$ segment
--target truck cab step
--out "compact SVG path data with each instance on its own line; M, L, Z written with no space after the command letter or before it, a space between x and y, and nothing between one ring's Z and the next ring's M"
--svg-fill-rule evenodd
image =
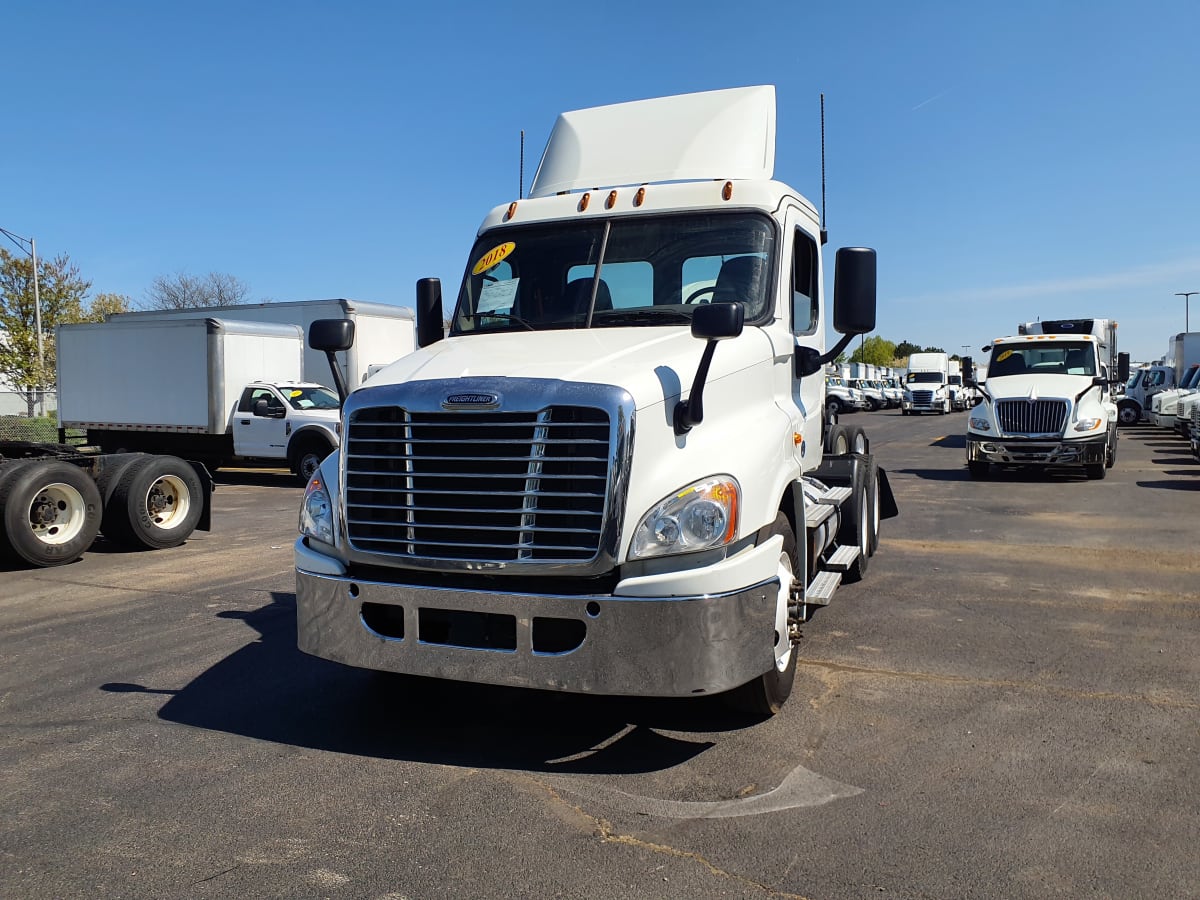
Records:
M842 578L842 573L835 571L824 570L819 572L809 584L805 592L804 603L815 606L827 606L840 585Z
M852 488L847 486L829 487L818 499L817 503L827 504L831 504L835 506L839 506L852 495Z
M857 545L846 545L838 548L823 564L823 568L829 571L841 573L847 571L857 559L861 551Z

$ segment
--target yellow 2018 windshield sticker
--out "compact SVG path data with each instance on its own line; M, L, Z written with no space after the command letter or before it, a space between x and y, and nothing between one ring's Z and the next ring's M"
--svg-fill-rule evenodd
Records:
M477 261L472 270L472 274L477 276L492 268L508 256L515 248L515 242L507 242L491 249Z
M996 362L1002 362L1004 361L1013 355L1014 351L1012 349L1003 351L996 359Z
M303 392L299 390L294 390L290 392L289 396L293 398L302 396Z

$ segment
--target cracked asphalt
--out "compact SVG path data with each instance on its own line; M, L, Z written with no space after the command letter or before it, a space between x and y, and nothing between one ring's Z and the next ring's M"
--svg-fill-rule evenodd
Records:
M1118 463L1105 480L1009 473L971 482L963 465L964 415L911 418L882 411L844 419L865 426L896 493L902 516L887 521L865 582L843 588L805 627L794 694L779 717L758 723L735 718L711 699L666 701L585 697L423 681L353 670L296 651L291 543L301 491L281 471L220 472L213 531L168 552L127 553L100 542L78 562L58 569L0 571L0 894L23 897L648 898L1200 897L1200 659L1200 607L1194 534L1200 474L1181 441L1152 428L1122 432Z

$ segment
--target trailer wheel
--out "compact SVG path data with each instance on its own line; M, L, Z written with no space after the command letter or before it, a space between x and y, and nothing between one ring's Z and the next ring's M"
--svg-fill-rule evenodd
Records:
M29 564L41 567L61 565L74 561L90 546L99 532L102 505L99 490L87 472L72 464L57 460L33 460L5 467L0 483L0 511L4 527L0 537L0 555L17 557Z
M878 520L878 498L876 465L873 457L868 456L863 464L855 467L851 495L842 507L842 520L837 539L839 544L859 547L859 555L846 571L842 579L847 583L862 581L867 571L869 559L878 543L877 530Z
M775 664L769 671L747 683L724 694L723 699L733 709L756 716L769 717L778 713L792 692L796 672L798 655L792 646L788 622L788 606L792 581L795 575L796 542L792 528L786 516L780 511L771 529L771 536L779 535L783 538L777 570L780 583L777 599L774 634Z
M161 549L180 545L191 535L199 521L202 511L203 485L192 466L177 457L150 455L129 465L122 473L113 490L104 518L104 532L107 537L120 543L152 549Z

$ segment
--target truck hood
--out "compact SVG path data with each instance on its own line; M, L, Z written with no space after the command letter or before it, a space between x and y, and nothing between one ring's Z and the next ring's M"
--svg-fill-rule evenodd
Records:
M1036 399L1065 398L1073 401L1075 397L1092 383L1092 376L1064 375L1066 374L1040 375L1023 374L989 378L982 385L994 399Z
M539 378L614 385L624 388L633 398L638 410L689 391L706 342L693 337L686 326L564 330L451 337L408 355L387 366L362 385L361 389L409 381L482 377ZM713 381L767 358L772 352L769 338L757 328L746 328L740 337L722 341L714 354L708 380Z

